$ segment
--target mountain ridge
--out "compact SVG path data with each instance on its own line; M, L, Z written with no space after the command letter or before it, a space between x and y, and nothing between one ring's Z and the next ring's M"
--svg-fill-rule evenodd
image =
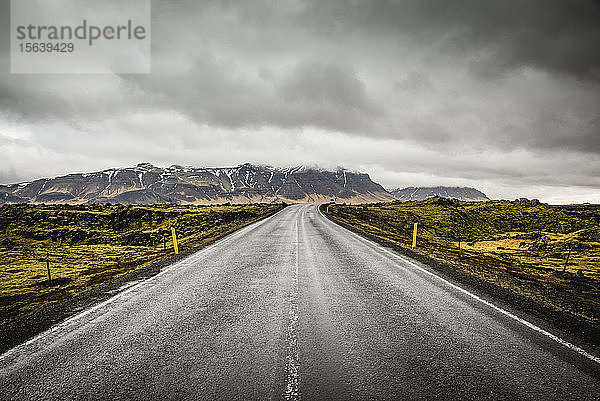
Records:
M11 203L52 203L81 204L100 203L151 204L170 203L189 204L273 202L326 202L332 198L351 203L389 201L395 199L381 185L372 181L368 174L355 172L340 168L334 171L311 167L300 166L283 168L246 163L233 167L198 167L175 165L163 168L147 163L140 163L132 167L114 168L88 173L75 173L14 184L0 185L0 204Z
M399 188L389 191L397 199L402 201L419 200L423 200L437 196L447 198L451 198L466 201L484 201L490 199L483 192L471 187L461 187L437 186L435 187L413 187Z

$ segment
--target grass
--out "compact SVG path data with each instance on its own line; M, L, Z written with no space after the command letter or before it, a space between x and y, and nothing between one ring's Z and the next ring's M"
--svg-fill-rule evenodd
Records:
M600 327L600 205L551 206L534 200L469 202L440 198L433 198L423 201L399 202L362 205L328 205L328 213L330 217L370 236L426 256L460 271L514 292L556 310L563 311ZM417 248L411 249L413 225L418 222Z
M283 208L284 204L253 204L249 205L221 205L193 206L166 205L146 206L98 205L75 206L71 205L5 205L0 208L0 325L51 302L66 298L116 276L165 258L173 253L171 226L176 229L180 252L199 246L237 228L273 213ZM51 280L48 280L47 266L50 267Z

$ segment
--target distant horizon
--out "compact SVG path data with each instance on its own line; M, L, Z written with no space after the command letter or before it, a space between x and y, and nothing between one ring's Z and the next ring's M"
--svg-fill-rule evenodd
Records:
M498 197L492 197L485 191L475 186L469 185L436 184L426 185L386 186L372 176L371 172L351 169L348 169L343 166L338 166L334 169L330 169L315 165L291 165L285 166L266 163L248 162L240 163L233 165L217 166L219 165L205 166L175 163L160 165L156 163L148 162L139 162L127 166L111 167L104 168L92 171L72 171L50 176L45 176L33 177L29 179L16 182L0 182L0 185L9 186L28 183L43 179L50 179L72 175L93 173L114 170L134 168L144 164L149 164L156 168L166 169L175 166L183 168L210 169L219 169L234 168L247 165L270 168L281 170L297 168L303 168L330 171L343 170L355 173L368 174L373 181L383 186L386 191L391 193L392 191L410 188L434 188L438 187L447 188L470 188L481 192L491 200L505 200L512 201L521 199L537 200L552 205L600 204L600 200L596 201L575 201L571 200L559 201L546 201L534 196Z

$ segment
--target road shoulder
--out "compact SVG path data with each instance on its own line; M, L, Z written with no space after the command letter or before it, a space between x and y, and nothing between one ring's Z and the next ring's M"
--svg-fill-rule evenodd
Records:
M450 282L475 294L506 310L513 311L520 317L548 331L597 355L600 354L600 328L565 312L553 309L545 305L492 283L466 273L449 264L444 263L422 254L411 251L383 238L372 235L344 222L338 221L332 218L325 213L320 213L328 220L358 235L363 238L376 243L401 255L408 258L412 262ZM322 212L320 206L318 211Z
M39 334L83 311L109 299L137 283L151 278L170 266L207 247L237 232L241 229L269 218L284 210L285 208L243 223L236 227L215 235L201 244L184 250L177 255L172 254L162 259L110 279L104 282L78 293L68 298L45 305L30 313L8 322L0 326L0 354L16 346L25 342Z

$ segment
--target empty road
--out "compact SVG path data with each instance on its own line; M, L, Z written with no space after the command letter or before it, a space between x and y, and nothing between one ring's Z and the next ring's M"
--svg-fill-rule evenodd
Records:
M0 357L0 400L126 400L283 399L384 399L407 400L447 399L498 400L600 400L600 364L567 344L521 322L411 262L332 223L320 214L316 205L294 205L265 220L253 224L167 268L158 275L127 288L109 300L83 312Z

